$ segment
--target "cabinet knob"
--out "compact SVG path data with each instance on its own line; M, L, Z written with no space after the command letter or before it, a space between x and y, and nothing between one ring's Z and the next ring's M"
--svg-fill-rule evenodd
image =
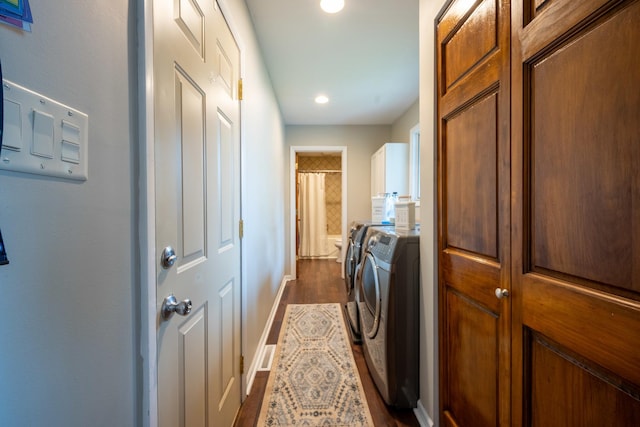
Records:
M495 290L495 294L498 299L502 299L503 297L507 297L509 296L509 292L507 289L497 288Z

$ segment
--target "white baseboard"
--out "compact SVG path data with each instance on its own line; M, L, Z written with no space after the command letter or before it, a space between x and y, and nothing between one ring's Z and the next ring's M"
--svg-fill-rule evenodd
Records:
M421 427L434 427L434 423L428 415L425 409L420 400L417 402L417 406L414 410L414 413Z
M247 396L250 392L256 374L259 368L268 337L283 293L287 282L294 279L289 275L285 275L280 283L279 288L270 313L264 328L250 367L247 373L246 379L247 381L246 392Z

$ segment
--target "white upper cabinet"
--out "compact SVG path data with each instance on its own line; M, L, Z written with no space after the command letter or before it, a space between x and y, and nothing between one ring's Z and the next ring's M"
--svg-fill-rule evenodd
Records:
M390 193L397 192L399 196L409 195L409 176L408 172L409 160L409 155L408 144L404 143L386 143L377 151L371 156L371 196L376 196L381 193Z

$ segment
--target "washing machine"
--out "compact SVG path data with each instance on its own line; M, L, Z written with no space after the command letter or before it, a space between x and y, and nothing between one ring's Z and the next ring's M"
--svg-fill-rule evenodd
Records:
M348 301L343 307L345 318L347 321L351 338L353 342L359 344L361 341L357 301L357 295L358 290L355 285L362 256L362 249L364 241L368 228L374 225L381 225L368 221L353 221L348 234L348 241L345 253L345 258L343 262L344 276L345 283Z
M359 316L363 350L366 362L372 377L383 399L388 405L400 408L413 408L417 405L419 382L419 299L420 269L419 228L412 230L397 230L392 227L381 227L375 226L368 228L365 238L365 243L356 283L358 290L356 298Z

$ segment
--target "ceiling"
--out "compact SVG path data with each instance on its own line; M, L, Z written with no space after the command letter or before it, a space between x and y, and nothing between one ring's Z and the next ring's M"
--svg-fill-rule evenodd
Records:
M352 125L391 124L417 100L419 88L418 29L418 0L345 0L345 9L335 14L328 14L319 9L320 0L246 0L264 58L286 125ZM321 93L330 98L327 104L316 104L313 99Z

